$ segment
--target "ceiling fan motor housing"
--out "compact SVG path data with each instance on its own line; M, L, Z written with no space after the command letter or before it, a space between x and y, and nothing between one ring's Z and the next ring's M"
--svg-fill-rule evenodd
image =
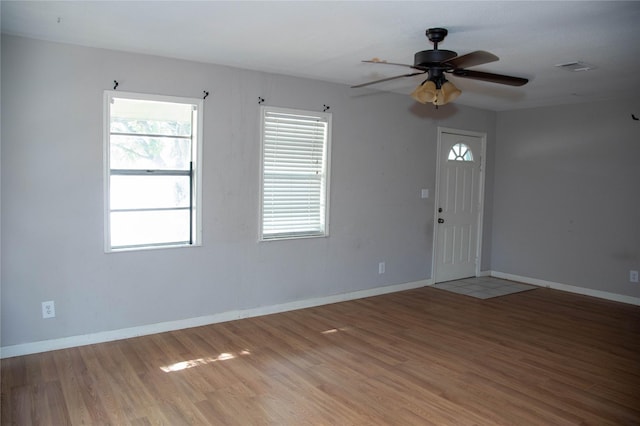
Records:
M457 53L453 51L447 50L426 50L415 53L414 58L414 67L421 69L427 69L437 67L441 67L444 69L448 69L443 63L457 57Z

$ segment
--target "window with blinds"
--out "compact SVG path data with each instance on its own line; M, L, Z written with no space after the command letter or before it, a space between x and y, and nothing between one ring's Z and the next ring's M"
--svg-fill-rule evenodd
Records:
M328 235L328 217L329 156L331 125L331 114L262 106L262 149L261 210L261 240L267 240L324 236Z

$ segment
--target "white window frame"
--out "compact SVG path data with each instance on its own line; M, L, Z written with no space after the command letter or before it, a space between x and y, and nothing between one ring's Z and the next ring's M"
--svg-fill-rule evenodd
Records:
M105 90L103 97L104 112L103 125L103 149L104 169L103 173L104 185L104 249L106 253L115 252L183 247L202 246L202 159L204 103L202 99L117 91L113 90ZM110 178L111 174L110 161L110 139L111 133L110 129L111 119L110 107L114 98L147 101L155 101L193 105L195 110L191 141L191 159L192 165L191 169L192 193L191 212L192 218L191 241L187 243L165 244L150 244L121 247L111 247L111 235Z
M261 152L260 163L260 192L259 231L259 241L273 241L291 239L327 237L329 234L329 203L331 143L332 124L331 126L332 115L329 113L268 106L262 105L260 112ZM322 165L320 173L321 185L319 205L320 209L320 216L319 220L321 230L284 230L280 232L265 232L265 143L265 130L266 118L269 113L293 115L308 118L312 117L325 124L326 128L324 139L322 157Z

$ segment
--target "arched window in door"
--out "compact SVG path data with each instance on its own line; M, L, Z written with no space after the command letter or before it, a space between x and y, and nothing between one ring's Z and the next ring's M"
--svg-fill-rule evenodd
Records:
M451 149L448 156L448 160L455 161L473 161L473 155L470 148L466 144L462 143L456 143Z

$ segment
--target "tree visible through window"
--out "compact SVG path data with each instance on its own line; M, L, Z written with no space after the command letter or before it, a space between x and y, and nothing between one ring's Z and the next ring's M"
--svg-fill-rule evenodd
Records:
M106 92L105 97L107 116L105 146L105 160L106 251L112 250L168 246L191 245L199 243L199 154L199 124L198 115L202 108L201 100Z

